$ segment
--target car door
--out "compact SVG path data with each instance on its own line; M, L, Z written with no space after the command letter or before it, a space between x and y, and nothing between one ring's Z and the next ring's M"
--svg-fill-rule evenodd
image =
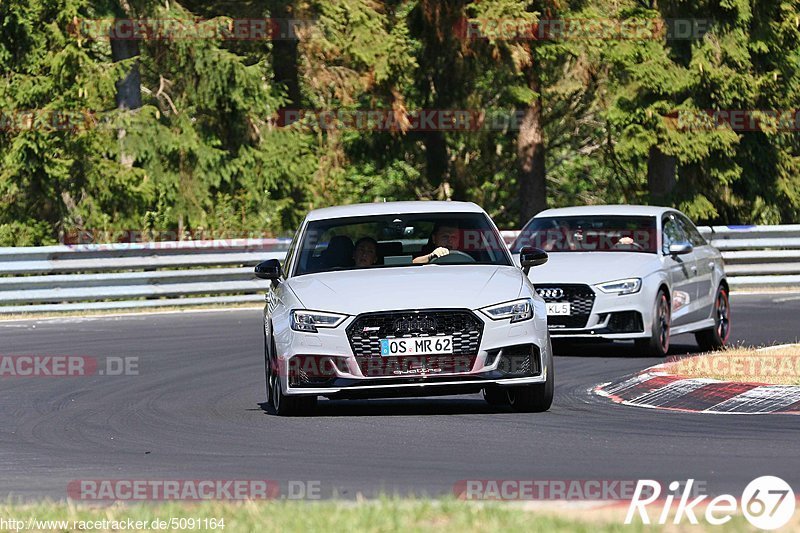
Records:
M719 258L719 254L705 239L690 220L682 214L677 213L677 218L692 245L695 256L697 269L696 280L697 293L696 304L691 312L693 320L701 320L708 317L710 313L710 307L714 301L716 291L715 280L715 271Z
M692 322L692 310L696 307L695 302L697 298L697 272L696 257L694 251L686 254L676 255L670 254L669 249L670 245L685 242L690 242L677 218L676 213L667 213L662 220L662 253L664 257L664 264L670 278L672 287L672 326L679 326Z

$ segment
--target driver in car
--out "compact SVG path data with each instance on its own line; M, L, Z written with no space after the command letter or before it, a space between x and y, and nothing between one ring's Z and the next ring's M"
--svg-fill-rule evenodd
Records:
M353 255L353 260L356 267L367 267L377 264L379 259L378 252L378 244L376 240L370 237L362 237L355 243Z
M459 229L455 223L445 223L437 224L434 229L429 242L422 250L422 255L416 257L411 261L415 264L426 264L434 259L448 255L452 249L457 249L459 240Z

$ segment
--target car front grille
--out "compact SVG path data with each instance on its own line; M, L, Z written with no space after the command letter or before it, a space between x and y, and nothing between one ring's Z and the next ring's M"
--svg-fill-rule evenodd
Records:
M361 370L364 375L399 375L396 373L427 372L465 372L471 370L478 352L483 331L484 323L469 310L421 310L364 314L357 317L347 329L348 340ZM381 357L380 339L403 338L411 338L437 335L453 335L453 354L442 355L386 357Z
M536 285L536 291L547 303L562 302L569 302L571 306L571 314L567 316L548 316L548 327L552 329L571 328L582 328L586 326L595 300L595 293L588 285L580 284L561 284L559 285Z

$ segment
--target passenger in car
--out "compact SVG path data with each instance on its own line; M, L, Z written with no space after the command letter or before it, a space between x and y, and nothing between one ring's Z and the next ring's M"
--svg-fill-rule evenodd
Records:
M414 257L412 262L416 264L426 264L435 258L442 257L449 254L452 249L457 249L459 242L459 228L457 224L453 222L445 222L441 223L437 223L428 242L421 250L421 255Z
M376 240L371 237L362 237L356 241L353 253L353 260L356 267L366 267L378 264L379 259L378 250L378 244Z

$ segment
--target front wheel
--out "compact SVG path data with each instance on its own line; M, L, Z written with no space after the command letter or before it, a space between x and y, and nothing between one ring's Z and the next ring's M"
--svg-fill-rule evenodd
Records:
M635 340L636 349L639 353L643 353L648 356L662 358L666 356L668 352L670 343L671 309L669 299L665 290L660 288L655 301L654 310L651 332L651 336L647 338Z
M543 367L546 373L546 379L544 383L537 383L529 385L510 387L506 388L507 400L508 403L514 411L523 412L544 412L550 409L553 401L554 393L554 370L553 365L552 350L549 351L550 355L547 362Z
M508 397L506 393L502 388L498 387L490 388L492 387L488 387L483 390L483 396L485 400L489 405L497 407L500 406L508 406Z
M274 413L279 416L300 416L309 414L313 411L317 404L317 396L288 396L283 393L281 380L278 376L274 376L271 389L272 395L271 405Z
M277 367L274 363L275 355L277 352L274 339L270 339L267 345L265 341L265 378L266 385L267 407L275 414L281 416L294 416L308 414L316 407L317 401L317 396L288 396L283 393L282 386ZM270 346L270 350L266 350L266 346Z
M730 308L728 292L726 288L722 285L718 288L714 303L713 314L715 323L714 327L709 329L699 331L694 334L699 347L704 351L718 350L724 347L728 341L730 334Z
M271 364L271 354L274 353L274 341L268 340L265 332L264 339L264 351L265 381L266 403L269 408L274 408L272 400L273 374Z

